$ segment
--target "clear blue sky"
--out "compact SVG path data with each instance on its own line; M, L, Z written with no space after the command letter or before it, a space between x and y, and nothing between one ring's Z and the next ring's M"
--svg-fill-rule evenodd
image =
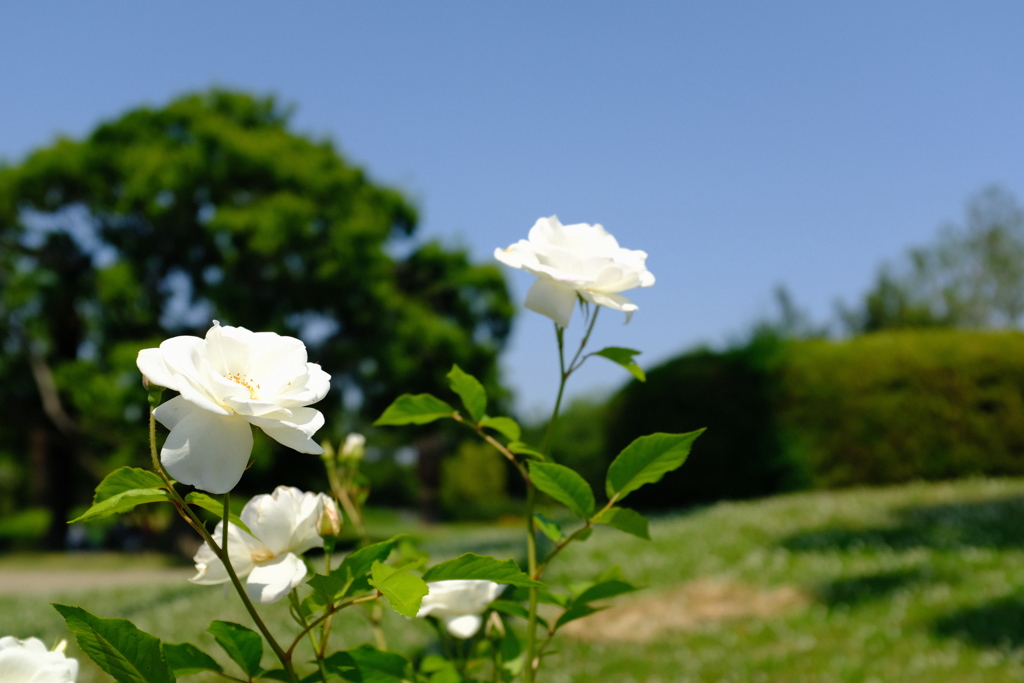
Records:
M5 4L0 12L0 157L12 162L61 133L76 136L138 104L160 105L179 93L218 84L276 95L297 105L296 128L335 139L344 154L380 181L405 189L422 210L422 234L465 244L479 260L523 237L537 217L556 214L565 222L603 223L627 248L646 250L658 284L633 296L641 310L627 327L617 312L605 311L596 343L638 347L649 366L699 342L721 344L772 311L772 288L782 282L817 319L829 317L836 299L854 300L866 290L879 263L933 237L940 223L960 219L967 196L995 181L1024 197L1024 3L1018 2L488 2L128 2L77 3L40 1ZM504 362L523 409L537 412L553 400L555 359L551 321L523 310ZM574 394L615 387L629 376L600 358L570 386ZM509 273L517 300L521 301L532 278Z

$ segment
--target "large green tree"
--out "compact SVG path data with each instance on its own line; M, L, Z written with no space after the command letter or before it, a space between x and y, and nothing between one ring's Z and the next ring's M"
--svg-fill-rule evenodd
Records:
M330 141L310 139L289 129L289 111L272 99L218 90L183 97L160 109L140 108L103 124L83 140L63 139L0 171L0 398L6 418L0 428L0 456L32 463L34 495L55 512L50 544L60 544L68 508L108 467L145 458L143 397L133 362L137 350L176 334L203 334L211 320L303 337L313 359L332 374L335 391L319 407L328 415L327 435L375 414L400 391L443 391L445 374L456 361L499 393L496 359L508 334L513 311L501 273L494 267L471 264L465 252L433 242L410 242L416 223L415 209L397 192L370 182L362 170L346 162Z

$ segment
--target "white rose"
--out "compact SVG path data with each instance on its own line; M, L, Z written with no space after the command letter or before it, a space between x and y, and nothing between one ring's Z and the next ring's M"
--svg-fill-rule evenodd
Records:
M216 320L204 339L185 335L166 340L158 347L139 351L137 366L150 383L177 391L181 394L155 408L154 417L170 431L159 457L170 475L181 482L212 493L225 493L235 487L247 465L253 442L250 424L256 426L278 442L300 452L320 454L324 450L310 438L325 423L321 412L305 406L323 399L329 388L330 376L316 364L307 362L306 348L300 340L270 332L253 333L245 328L222 326Z
M228 533L228 551L232 566L239 578L246 578L246 589L251 598L262 603L276 602L305 580L307 569L299 555L314 547L323 547L323 540L317 530L327 497L322 494L305 493L293 487L278 486L273 493L254 496L243 508L240 518L253 534L247 533L237 526L229 522ZM203 585L213 585L228 582L230 578L223 564L216 556L208 544L204 543L194 557L198 574L189 581ZM223 522L219 522L212 536L218 543L222 540Z
M48 650L41 640L34 638L20 640L10 636L0 638L0 683L75 683L78 672L78 660L64 656L67 641L61 641L53 651Z
M621 248L615 238L600 225L576 224L563 226L556 216L539 219L530 231L527 240L521 240L505 249L496 249L494 255L499 261L539 276L526 295L525 307L553 319L562 329L568 326L577 295L593 303L625 312L627 322L638 307L619 293L632 288L653 286L655 278L646 268L647 253Z
M430 592L423 599L417 617L433 616L441 619L450 633L456 637L466 639L476 634L482 623L482 615L490 603L500 595L505 586L488 580L446 580L426 583Z

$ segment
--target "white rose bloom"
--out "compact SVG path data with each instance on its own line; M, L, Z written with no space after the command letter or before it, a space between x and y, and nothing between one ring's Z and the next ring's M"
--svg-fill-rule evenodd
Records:
M430 592L424 597L417 617L433 616L441 619L450 633L456 637L466 639L476 634L482 623L482 616L489 604L501 594L505 586L488 580L446 580L426 583Z
M140 350L136 364L149 383L178 391L180 395L158 406L153 414L170 432L161 451L161 461L173 479L212 493L227 493L237 484L247 466L253 442L250 424L257 426L278 442L300 452L319 454L324 450L310 438L325 423L322 413L307 406L324 398L329 388L330 376L316 364L307 362L306 348L300 340L270 332L253 333L245 328L221 326L216 320L204 339L182 335L162 342L159 348Z
M78 660L64 656L67 641L61 641L53 651L48 650L42 641L36 638L20 640L10 636L0 638L0 683L75 683L78 672Z
M494 253L496 259L512 267L519 268L538 276L528 292L525 303L526 307L550 318L563 328L568 326L577 295L590 302L625 312L627 323L638 307L619 292L638 287L651 287L656 279L645 267L645 251L622 249L615 238L600 225L576 224L563 226L556 216L539 219L529 232L528 240L521 240L505 249L496 249Z
M232 566L239 578L247 577L246 584L248 594L253 600L263 603L276 602L304 580L307 573L306 567L299 555L312 548L323 546L323 539L318 533L318 525L327 498L322 494L305 493L293 487L278 486L273 493L254 496L243 508L240 518L253 534L247 533L237 526L229 522L228 533L228 551ZM214 585L231 581L226 569L206 542L193 557L198 574L189 581L203 585ZM221 543L224 521L218 523L213 534L215 541Z

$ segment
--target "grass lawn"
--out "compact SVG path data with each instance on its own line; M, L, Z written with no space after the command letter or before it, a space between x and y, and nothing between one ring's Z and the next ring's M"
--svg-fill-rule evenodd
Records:
M636 596L620 598L613 609L584 619L574 634L558 638L542 681L851 681L992 682L1024 680L1024 480L972 480L960 482L792 495L745 503L728 503L653 520L650 543L606 529L555 562L545 579L552 583L595 575L610 564L620 564L629 579L647 588ZM0 596L0 634L37 635L49 640L66 636L59 617L46 603L60 598L103 616L124 616L169 642L191 639L216 654L212 638L202 631L214 617L247 623L247 617L224 590L173 582L148 592L135 587L70 593L70 587L55 586L52 594ZM466 549L506 555L518 551L506 529L489 530L444 529L424 541L442 554L454 554L466 538ZM420 623L389 614L391 646L426 644L429 635ZM340 648L371 640L359 613L347 615L336 628ZM282 603L266 609L274 630L284 631L288 618ZM105 680L83 661L82 683ZM640 620L634 628L614 630L628 618Z

